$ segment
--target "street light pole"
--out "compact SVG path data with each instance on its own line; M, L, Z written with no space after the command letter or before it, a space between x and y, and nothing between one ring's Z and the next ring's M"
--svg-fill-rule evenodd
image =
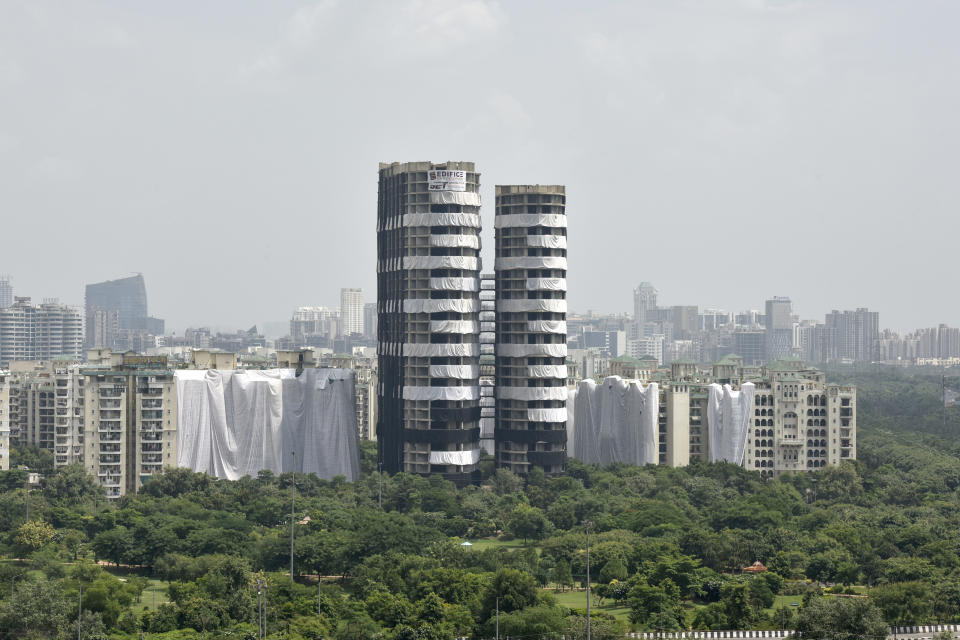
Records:
M292 451L292 458L293 461L291 483L291 503L290 526L290 575L292 581L294 578L294 520L295 498L295 477L296 471L295 464L295 451Z
M590 568L590 542L589 535L592 522L588 520L584 522L586 530L586 572L587 594L587 606L586 610L587 614L586 627L586 640L591 640L591 601Z

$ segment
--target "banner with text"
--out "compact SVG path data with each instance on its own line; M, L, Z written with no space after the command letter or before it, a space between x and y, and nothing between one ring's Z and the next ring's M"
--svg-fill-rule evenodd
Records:
M449 191L462 192L466 191L466 171L458 170L430 170L428 173L428 191Z

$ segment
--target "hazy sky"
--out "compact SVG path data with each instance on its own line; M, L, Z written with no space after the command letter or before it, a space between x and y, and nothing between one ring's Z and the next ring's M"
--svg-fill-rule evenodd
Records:
M569 299L572 310L628 311L638 281L655 282L663 304L697 304L735 310L761 307L766 297L789 294L802 318L820 318L830 309L868 306L881 312L881 326L901 329L960 321L957 269L960 124L960 4L953 2L824 1L500 2L447 0L283 2L46 2L6 0L0 6L0 273L10 273L17 294L81 304L85 283L143 272L151 310L175 330L204 324L239 328L267 320L285 320L297 305L338 305L340 287L361 286L374 301L377 165L379 161L474 160L483 176L486 265L492 270L493 184L566 183L569 223Z

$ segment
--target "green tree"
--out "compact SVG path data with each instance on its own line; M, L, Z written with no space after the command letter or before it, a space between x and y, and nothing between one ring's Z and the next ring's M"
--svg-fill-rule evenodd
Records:
M539 592L534 577L517 569L503 568L495 572L486 588L483 601L481 618L485 619L489 618L490 613L495 611L499 600L499 609L502 613L516 611L537 604L539 597Z
M821 598L812 601L799 612L796 629L805 638L816 640L871 640L886 637L887 629L880 611L873 603L866 599L842 598Z
M525 544L528 538L538 540L544 537L552 529L552 525L539 508L519 503L513 510L507 525L509 530L514 535L523 539Z
M0 628L11 638L39 639L46 638L57 638L59 633L69 625L69 617L71 613L75 614L76 602L67 601L61 583L45 580L23 580L15 585L9 597L0 601Z
M55 531L51 525L41 520L32 520L29 522L25 523L18 528L14 541L17 546L28 553L42 548L54 539Z
M929 621L932 616L932 600L930 590L925 582L916 581L881 585L872 588L869 593L870 601L876 605L881 611L885 620L892 626L899 626L921 624Z

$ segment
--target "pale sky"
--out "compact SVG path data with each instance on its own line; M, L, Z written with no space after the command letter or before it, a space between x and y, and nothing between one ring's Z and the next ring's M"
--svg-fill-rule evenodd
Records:
M519 2L424 0L289 2L47 2L6 0L0 6L0 272L10 274L17 294L80 304L85 283L144 273L151 311L178 332L190 324L241 328L266 320L286 320L297 305L338 305L340 287L362 287L374 301L377 164L381 161L473 160L483 177L486 270L492 270L493 184L539 183L567 184L569 227L569 298L572 310L629 311L635 284L650 280L660 289L662 303L740 309L761 308L766 297L789 295L801 317L822 320L825 311L863 306L880 311L881 326L904 330L941 323L960 325L960 297L956 293L960 128L960 4L953 1L782 1Z

